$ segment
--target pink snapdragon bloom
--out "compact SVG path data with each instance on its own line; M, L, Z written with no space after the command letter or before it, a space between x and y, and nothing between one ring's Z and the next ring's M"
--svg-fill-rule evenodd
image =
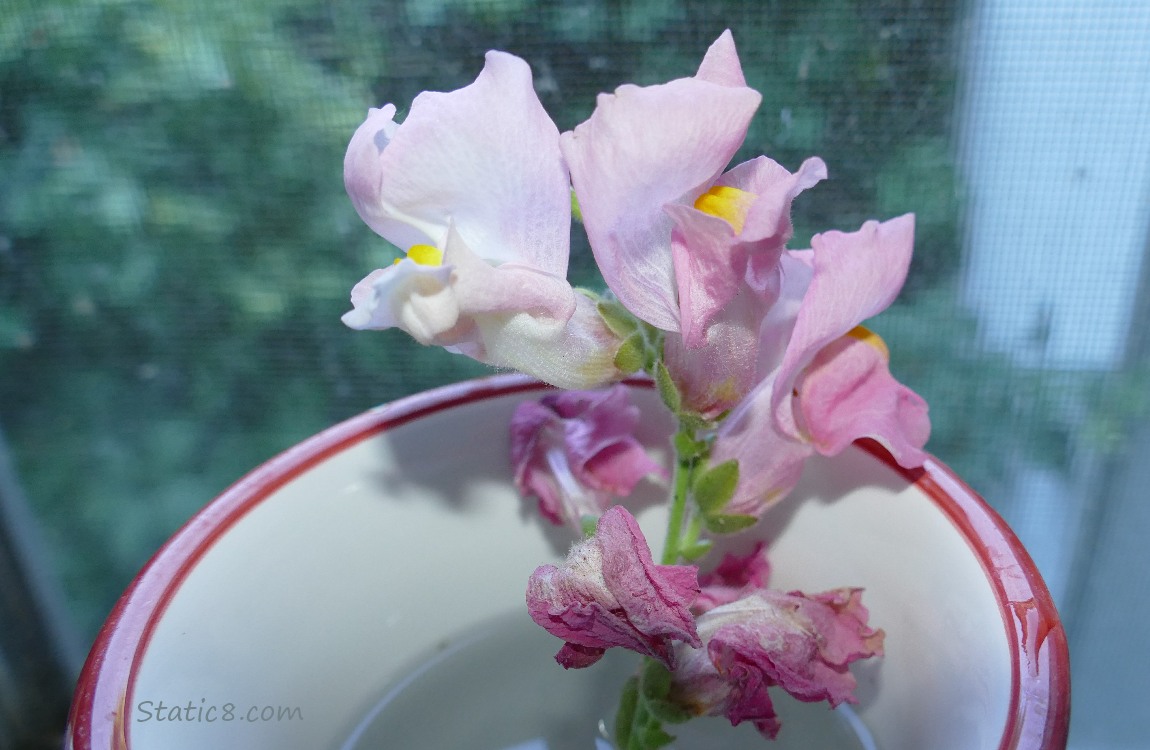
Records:
M349 143L344 165L346 188L360 216L371 228L407 253L397 264L373 272L351 290L353 309L342 320L353 329L400 327L422 343L439 345L493 365L514 368L561 387L587 387L609 381L618 375L612 361L619 342L602 323L593 302L575 291L565 279L569 255L570 193L568 174L559 149L559 134L533 91L530 69L524 61L503 52L488 52L483 70L473 84L449 93L425 92L416 97L404 122L395 123L395 105L372 109Z
M701 645L689 607L699 590L695 566L656 565L636 520L622 506L614 506L601 515L595 535L573 546L563 566L544 565L536 569L529 581L526 596L529 613L537 624L566 642L555 658L565 668L582 668L597 662L608 648L619 646L659 660L672 669L674 665L673 642L678 641L697 647Z
M889 369L889 354L882 339L859 325L891 304L904 282L912 253L914 224L911 214L882 223L868 222L855 233L829 232L812 237L812 250L787 252L780 261L783 283L780 299L763 323L759 365L762 379L720 426L712 451L713 464L736 458L740 463L740 480L726 513L757 515L796 485L805 459L814 454L835 455L856 439L870 437L884 446L902 467L921 466L930 429L927 406L922 398L893 378Z
M856 683L848 668L853 661L882 654L883 632L867 626L868 612L861 602L861 590L844 588L810 596L797 592L785 593L763 589L705 612L696 620L703 647L675 646L678 667L672 674L671 700L697 715L725 716L734 725L750 720L764 737L774 739L780 728L768 690L775 685L800 700L808 702L828 701L832 707L844 702L855 703L853 693Z
M717 414L732 405L753 386L759 324L779 293L778 260L791 235L790 206L795 196L827 176L823 162L810 158L793 174L764 156L723 172L743 141L762 96L747 86L729 30L710 47L695 76L655 86L622 85L612 94L600 95L593 117L562 137L562 150L568 162L589 240L608 286L632 313L658 328L677 334L667 336L666 363L684 391L686 406L703 414Z
M646 451L633 435L640 418L640 410L629 402L627 388L621 384L604 391L566 391L548 395L538 400L525 401L516 408L511 421L511 458L516 486L520 493L538 498L540 512L555 525L572 524L579 529L584 516L598 517L610 504L613 498L627 496L641 479L653 474L666 476L666 472Z

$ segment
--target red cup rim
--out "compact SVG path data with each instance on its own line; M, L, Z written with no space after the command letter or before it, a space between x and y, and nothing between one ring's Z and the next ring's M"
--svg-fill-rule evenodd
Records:
M187 521L148 561L121 596L100 630L79 677L70 713L64 747L74 750L128 750L130 723L127 719L138 666L156 626L185 577L213 545L239 519L283 485L328 458L364 440L414 420L458 406L502 396L547 390L550 386L516 373L455 383L380 406L331 427L276 456L245 475ZM1063 750L1067 741L1070 712L1070 677L1067 639L1052 598L1029 554L1001 517L948 467L933 457L920 469L902 470L879 444L865 439L857 444L920 488L945 513L973 550L995 591L1011 653L1011 702L999 750ZM652 387L648 379L625 381L635 387Z

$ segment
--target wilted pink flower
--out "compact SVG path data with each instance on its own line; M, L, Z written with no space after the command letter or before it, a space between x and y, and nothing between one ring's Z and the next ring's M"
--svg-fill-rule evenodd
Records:
M759 541L747 555L726 554L717 566L711 572L699 576L700 592L692 606L692 611L697 615L737 600L760 589L766 588L770 572L770 566L764 551L765 543Z
M613 498L628 496L640 479L652 474L666 475L664 469L651 458L633 434L640 418L640 410L629 402L627 388L618 384L606 391L565 391L520 404L512 417L510 450L515 482L520 494L537 497L541 513L556 526L568 523L580 527L583 516L598 516L610 505Z
M417 97L403 123L395 123L395 105L372 110L351 139L344 163L346 188L359 214L370 227L407 253L394 265L374 271L351 290L353 309L342 318L352 329L400 327L422 343L439 345L490 364L518 369L561 387L590 387L617 377L612 358L620 343L603 324L593 302L575 291L565 279L569 254L570 194L568 174L559 149L559 133L533 91L530 69L524 61L504 52L489 52L483 70L473 84L450 93L424 92Z
M875 438L904 468L921 465L931 426L925 401L890 375L888 350L880 338L859 325L891 304L903 283L912 256L914 219L909 215L882 223L868 222L855 233L829 232L812 237L812 251L790 251L782 257L783 285L779 301L763 323L759 368L763 378L718 428L711 461L740 460L740 479L727 513L757 515L795 486L806 458L815 453L835 455L857 438Z
M776 686L805 702L828 701L832 706L855 701L853 694L856 683L847 666L856 660L882 654L883 631L869 628L860 589L840 589L814 595L760 590L731 603L707 611L696 621L703 647L676 646L678 666L672 675L671 699L696 715L726 716L733 725L750 720L765 737L774 739L780 728L768 690Z
M670 668L674 666L673 642L680 641L696 647L701 645L689 606L698 592L697 569L693 566L656 565L636 520L622 506L614 506L601 515L595 535L573 547L562 567L547 565L537 568L529 580L526 597L529 611L535 623L566 642L555 658L564 668L582 668L597 662L608 648L619 646L659 660Z

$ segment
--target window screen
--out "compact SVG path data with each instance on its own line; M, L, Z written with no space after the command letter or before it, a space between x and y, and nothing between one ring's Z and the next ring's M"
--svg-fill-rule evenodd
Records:
M692 74L707 46L725 27L733 30L749 83L764 95L740 160L765 153L791 169L813 154L827 161L831 178L795 201L796 248L822 228L854 229L866 219L917 214L916 258L904 295L873 327L892 344L894 374L928 399L935 424L930 449L984 495L1015 527L1044 572L1070 629L1075 691L1073 748L1143 748L1150 731L1131 719L1150 690L1150 650L1139 626L1148 620L1150 415L1150 306L1150 4L1077 0L471 0L8 0L0 4L0 424L39 529L34 533L69 606L73 625L86 643L138 568L183 521L244 472L323 427L398 396L488 372L468 359L420 347L398 332L354 333L339 324L351 285L398 253L361 224L341 187L342 150L368 107L393 101L402 113L419 90L451 90L472 81L488 48L512 51L531 63L542 102L563 130L588 117L596 94L624 82L651 83ZM583 284L597 283L590 252L576 227L572 276Z

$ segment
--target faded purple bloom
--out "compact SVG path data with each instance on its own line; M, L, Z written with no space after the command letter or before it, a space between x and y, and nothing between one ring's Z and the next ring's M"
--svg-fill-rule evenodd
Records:
M689 607L698 592L697 567L656 565L636 520L622 506L612 507L601 516L595 535L573 547L562 567L547 565L538 567L529 580L526 596L529 611L535 623L566 642L555 658L565 668L582 668L597 662L608 648L619 646L659 660L672 669L674 665L673 642L678 641L697 647L702 645Z
M603 391L565 391L520 404L511 419L511 457L516 485L521 494L538 498L540 512L555 525L572 524L578 529L584 516L598 516L610 505L613 498L627 496L641 479L652 474L665 475L665 470L651 458L633 434L640 418L639 408L629 403L627 387L618 385Z
M882 654L883 632L867 626L868 612L861 602L861 590L845 588L808 596L800 592L784 593L764 589L704 613L697 619L698 633L704 644L700 649L682 645L675 647L679 666L673 673L672 700L697 715L725 716L734 725L750 720L765 737L774 739L780 728L767 688L778 686L797 699L808 702L828 701L831 706L856 702L853 693L856 683L848 668L853 661Z

